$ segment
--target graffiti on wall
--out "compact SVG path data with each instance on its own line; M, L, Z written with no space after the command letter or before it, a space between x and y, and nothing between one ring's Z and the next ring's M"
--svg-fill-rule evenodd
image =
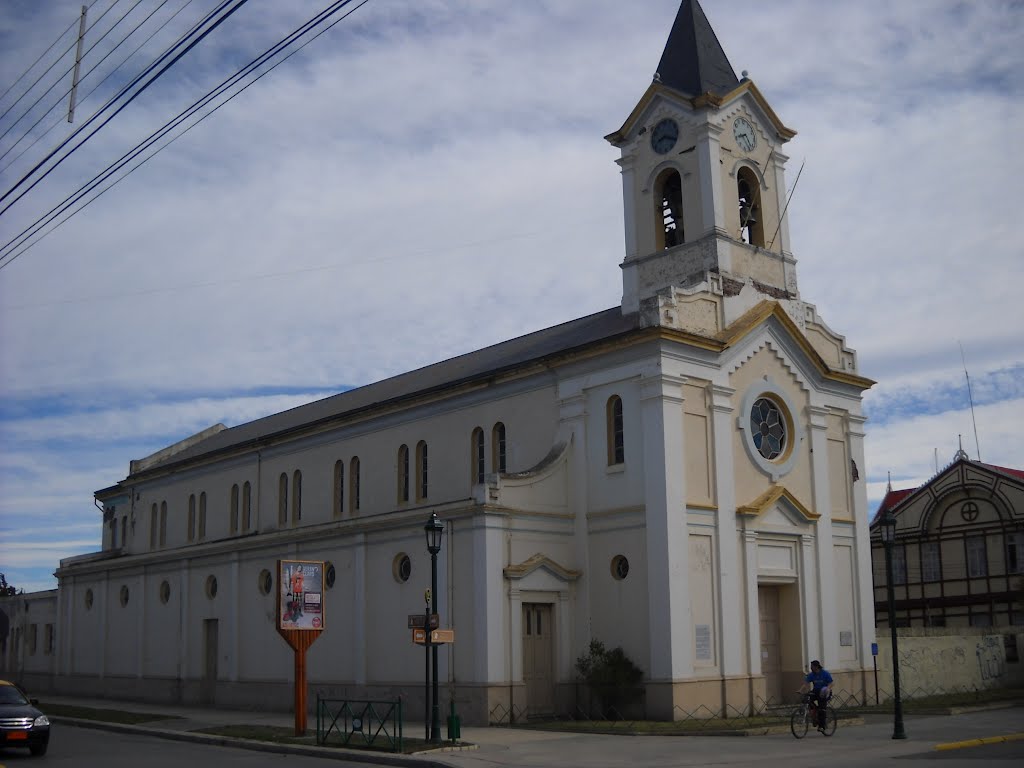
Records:
M942 647L925 646L921 647L913 647L900 651L900 668L918 674L922 680L926 679L931 675L933 670L940 669L948 670L952 668L965 665L967 659L965 650L962 646L950 647Z
M1001 636L985 636L976 644L976 654L982 679L986 681L997 680L1005 674L1005 661L1004 650Z

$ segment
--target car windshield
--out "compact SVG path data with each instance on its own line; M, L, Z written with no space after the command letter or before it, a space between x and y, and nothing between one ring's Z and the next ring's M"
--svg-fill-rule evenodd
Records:
M0 685L0 705L24 705L29 703L26 698L14 685Z

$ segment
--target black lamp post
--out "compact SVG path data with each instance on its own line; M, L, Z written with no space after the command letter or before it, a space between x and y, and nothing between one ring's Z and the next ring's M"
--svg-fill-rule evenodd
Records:
M437 614L437 556L440 551L444 526L439 520L435 512L431 512L430 518L424 527L428 550L431 556L431 614ZM430 739L432 743L441 743L439 714L438 673L438 650L436 644L432 644L431 650L432 658L432 688L431 697L432 701ZM429 637L431 630L428 622L427 632Z
M894 544L897 519L888 509L882 516L879 527L880 533L885 550L887 585L888 613L892 647L892 658L894 689L894 726L893 739L907 739L904 729L900 692L898 648L898 643L894 605L893 568L892 563L892 549Z

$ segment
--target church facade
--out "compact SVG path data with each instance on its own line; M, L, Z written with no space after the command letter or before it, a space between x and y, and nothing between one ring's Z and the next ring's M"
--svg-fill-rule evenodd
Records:
M289 707L293 666L291 651L275 631L275 563L282 559L324 561L324 632L308 651L309 694L352 699L406 699L410 716L423 709L423 650L411 641L406 617L422 612L431 573L423 526L434 512L446 527L438 559L438 613L456 639L439 652L444 707L451 696L466 723L504 722L575 710L576 662L593 638L621 648L643 671L643 709L651 719L681 719L698 710L723 714L756 712L794 690L811 658L823 659L843 691L862 695L871 665L874 602L864 465L862 394L873 383L858 373L856 354L800 295L785 213L785 143L794 136L750 79L737 77L696 0L683 0L654 79L619 129L605 137L620 152L625 228L622 305L240 426L217 426L131 464L127 477L95 493L104 518L103 551L62 561L58 573L56 648L41 687L116 697L254 707Z

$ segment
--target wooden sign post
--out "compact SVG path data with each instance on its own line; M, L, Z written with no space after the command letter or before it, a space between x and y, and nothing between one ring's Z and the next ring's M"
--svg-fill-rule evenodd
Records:
M304 736L307 728L307 677L306 652L324 629L323 592L323 562L316 561L278 560L277 631L294 651L294 692L295 736Z

